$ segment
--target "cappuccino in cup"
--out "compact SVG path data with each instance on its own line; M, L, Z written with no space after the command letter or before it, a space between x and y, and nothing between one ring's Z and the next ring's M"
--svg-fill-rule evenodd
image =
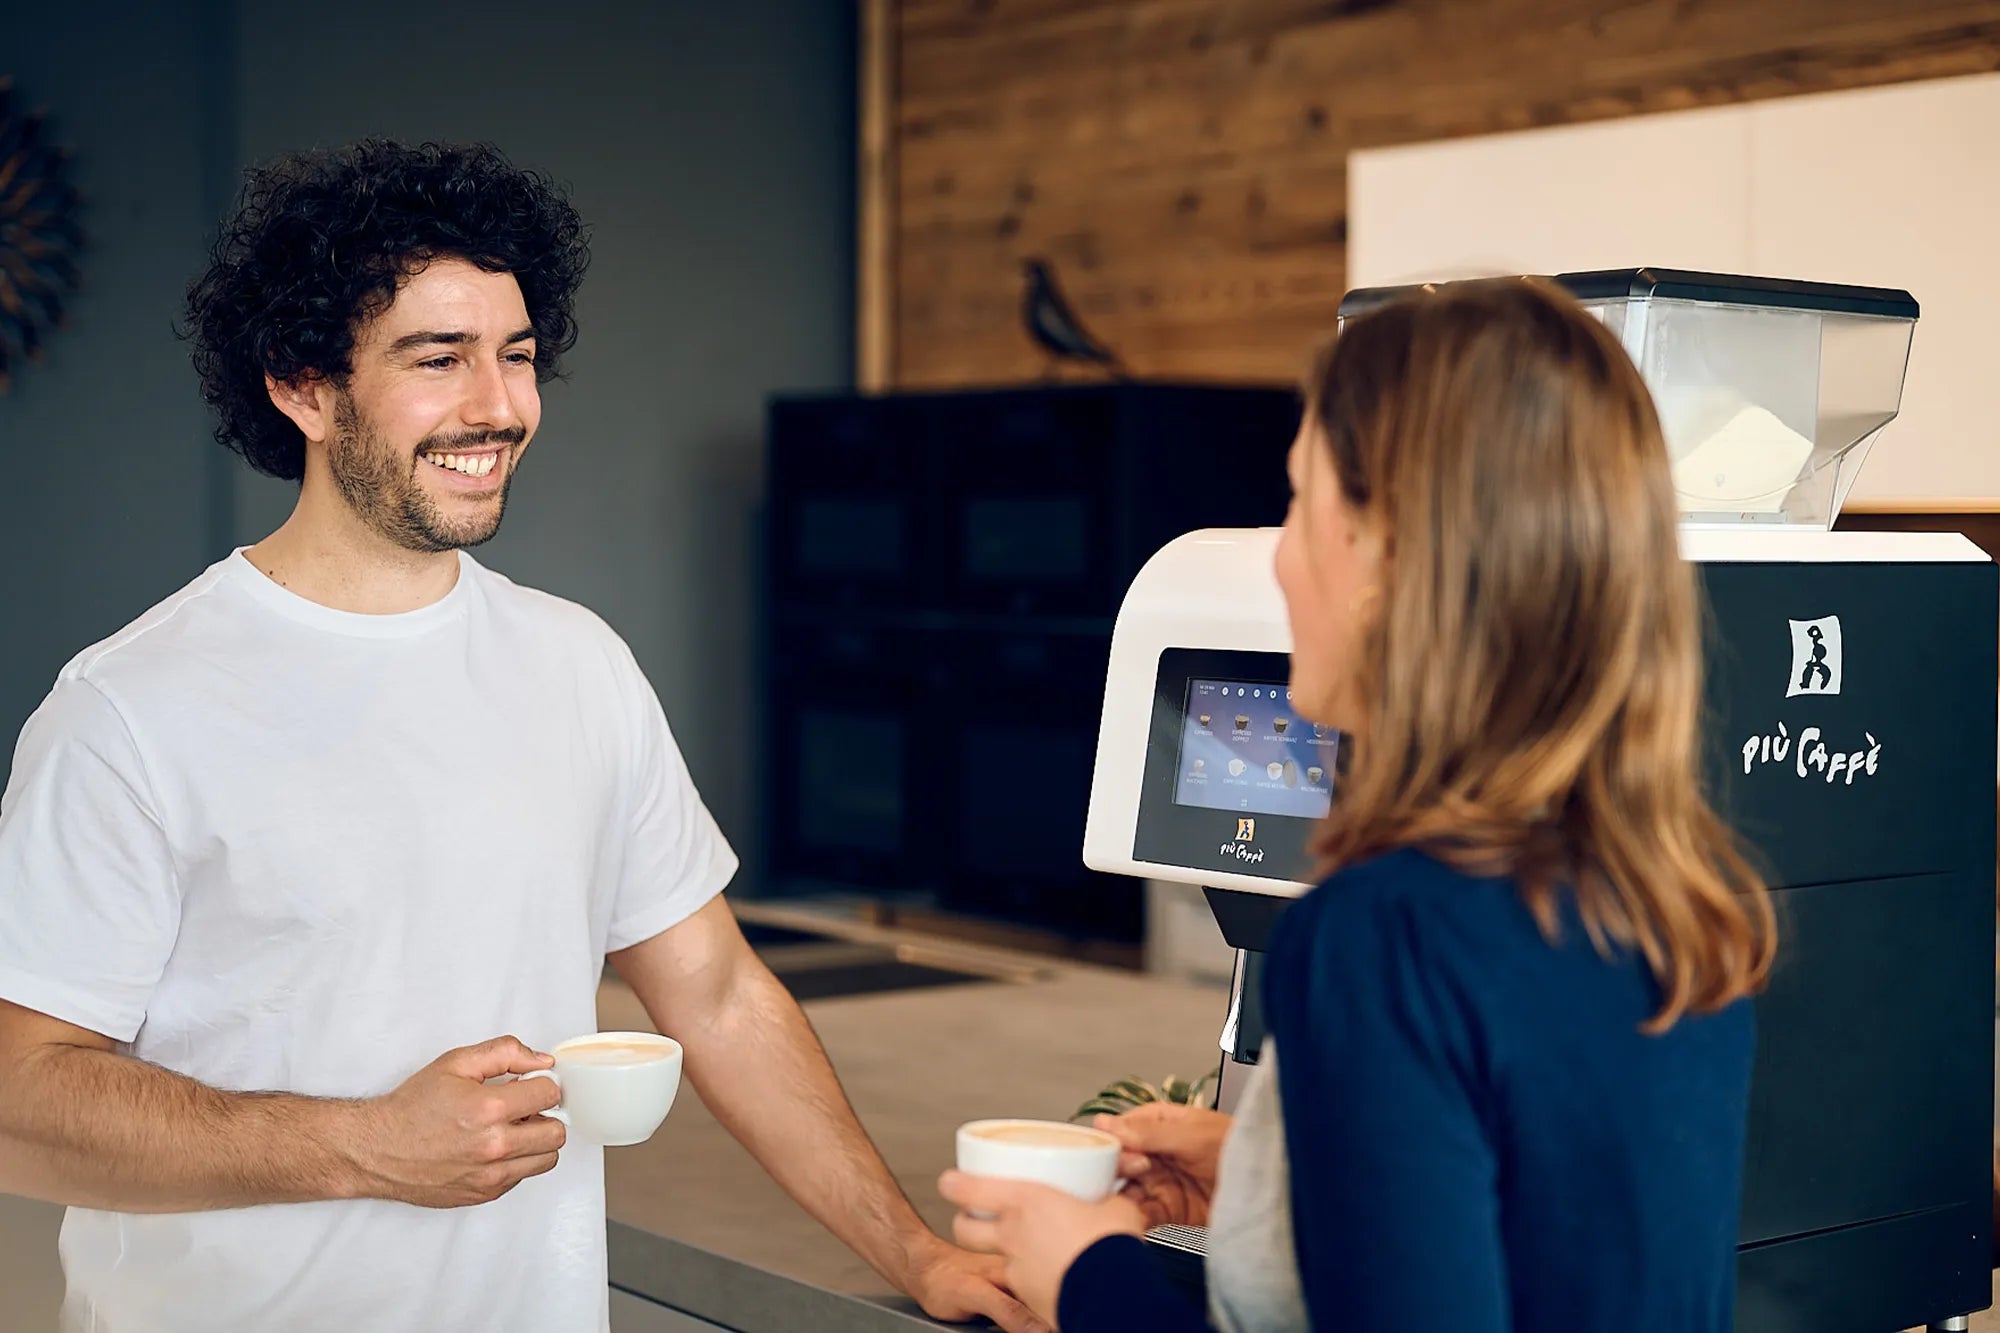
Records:
M996 1123L973 1131L974 1138L994 1142L1056 1148L1091 1148L1100 1146L1103 1136L1101 1132L1053 1122L1029 1122L1013 1121Z
M566 1124L572 1137L610 1146L626 1146L646 1141L665 1119L677 1095L683 1059L681 1045L666 1037L651 1033L615 1032L583 1035L554 1046L555 1069L532 1071L521 1078L549 1078L561 1089L561 1103L545 1114Z
M666 1052L660 1046L619 1038L580 1038L564 1043L561 1049L574 1064L621 1066L648 1062L664 1058Z

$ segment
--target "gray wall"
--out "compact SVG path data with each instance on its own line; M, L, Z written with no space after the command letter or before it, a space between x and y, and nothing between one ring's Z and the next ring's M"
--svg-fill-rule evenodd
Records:
M50 340L45 364L25 368L0 406L0 754L11 756L14 737L65 661L177 587L222 551L216 488L228 479L182 348L170 330L186 285L201 263L227 140L220 90L227 89L226 48L212 40L214 7L196 0L118 6L0 4L0 75L13 75L18 100L48 109L54 139L73 150L72 172L88 196L85 290L72 303L71 326Z
M23 18L0 19L0 67L50 67L49 96L63 104L107 216L91 297L52 372L0 407L0 552L12 556L0 668L0 725L10 736L67 654L115 627L235 542L255 541L285 518L296 490L249 474L210 442L191 371L166 329L216 215L215 149L230 166L381 133L409 139L484 139L567 184L596 237L569 381L544 387L545 417L499 535L478 557L514 578L584 602L624 633L663 699L699 784L740 850L752 850L757 802L752 604L764 395L775 389L840 387L851 381L853 308L854 10L837 0L532 5L500 0L434 23L389 0L353 0L337 27L305 22L296 8L226 0L156 6L131 1L30 18L26 52L12 39ZM27 515L61 539L15 527ZM212 456L229 465L218 494Z

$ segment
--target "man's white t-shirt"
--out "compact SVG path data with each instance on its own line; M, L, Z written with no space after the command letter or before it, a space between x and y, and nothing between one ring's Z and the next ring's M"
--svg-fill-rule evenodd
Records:
M538 1050L596 1028L595 995L606 953L643 941L689 916L723 888L738 864L692 784L655 696L622 639L585 608L514 584L461 554L458 582L443 600L405 615L340 613L287 592L237 552L69 666L23 731L0 810L0 997L114 1038L131 1054L218 1088L359 1099L387 1092L449 1049L512 1033ZM602 1149L571 1142L556 1168L484 1206L440 1211L384 1201L334 1201L162 1216L70 1209L62 1229L66 1331L168 1333L603 1329L608 1317Z

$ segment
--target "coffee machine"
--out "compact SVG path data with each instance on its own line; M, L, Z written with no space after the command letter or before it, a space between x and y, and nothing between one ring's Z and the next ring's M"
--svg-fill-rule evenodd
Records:
M1769 986L1759 998L1739 1247L1737 1326L1746 1333L1959 1329L1990 1302L1995 892L1994 738L2000 657L2000 578L1984 553L1958 534L1832 532L1832 522L1880 428L1896 416L1917 306L1905 292L1641 268L1554 278L1619 336L1656 397L1682 507L1681 556L1695 565L1709 608L1704 752L1711 797L1750 847L1773 890L1782 939ZM1262 1045L1261 954L1285 905L1311 887L1307 837L1334 800L1341 738L1289 711L1289 630L1272 571L1275 529L1191 532L1160 550L1130 585L1114 631L1083 852L1092 869L1200 886L1237 961L1221 1033L1220 1106L1229 1110ZM1161 1227L1151 1238L1194 1281L1203 1240L1198 1230ZM1403 294L1404 288L1351 292L1342 318Z

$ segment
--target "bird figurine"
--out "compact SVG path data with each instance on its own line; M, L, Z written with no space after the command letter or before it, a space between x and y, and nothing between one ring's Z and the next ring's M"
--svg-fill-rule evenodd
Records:
M1022 261L1025 280L1022 315L1028 334L1058 362L1067 360L1100 366L1117 378L1124 378L1124 368L1119 358L1086 330L1059 288L1049 263L1045 259L1031 257Z

